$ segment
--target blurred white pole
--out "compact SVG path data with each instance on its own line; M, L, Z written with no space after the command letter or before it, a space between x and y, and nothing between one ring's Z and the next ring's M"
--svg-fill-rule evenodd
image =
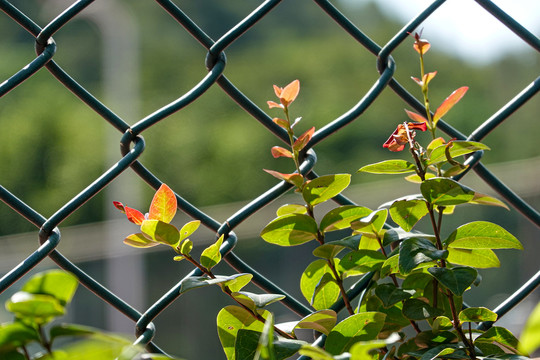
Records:
M132 124L137 120L140 113L139 54L139 41L136 21L129 9L121 0L95 1L79 14L75 19L83 17L95 23L101 33L102 49L102 78L104 103L128 123ZM138 310L143 309L145 294L143 287L145 280L144 265L141 253L128 248L122 241L133 229L127 221L121 223L127 226L118 226L118 222L106 221L107 229L107 253L123 253L121 257L108 257L104 259L106 285L109 289ZM130 207L140 207L140 190L137 185L137 177L129 170L120 176L105 189L105 215L107 220L114 220L124 216L112 206L112 201L116 200L128 203ZM134 323L114 308L106 306L106 330L130 334L134 332ZM106 123L106 160L105 167L109 167L121 158L120 145L121 133ZM72 1L56 0L58 7L54 11L60 11L70 5ZM49 0L47 6L51 5Z

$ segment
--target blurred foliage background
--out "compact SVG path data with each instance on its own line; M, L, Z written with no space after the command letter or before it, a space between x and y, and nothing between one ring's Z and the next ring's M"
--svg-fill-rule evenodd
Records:
M348 35L311 1L285 1L226 50L228 62L224 74L246 95L265 110L267 100L274 98L272 84L283 86L295 79L301 79L301 93L292 110L294 117L302 116L301 129L323 126L344 113L360 100L377 79L376 58ZM0 100L0 183L47 218L121 157L118 145L121 134L117 133L112 144L106 134L112 128L43 69ZM144 132L147 147L140 159L143 164L187 200L199 207L253 199L276 182L261 169L268 168L284 172L292 171L291 163L271 158L270 148L280 142L246 113L215 85L195 102ZM127 119L119 110L118 115L131 125L190 90L207 72L204 65L206 51L157 4L149 1L120 1L137 25L140 72L130 75L139 78L138 115ZM444 119L467 135L537 77L540 57L533 53L513 53L488 63L478 64L452 54L451 44L435 43L426 57L426 71L439 71L430 91L432 102L437 105L453 90L464 85L470 86L469 93ZM318 174L354 172L363 165L390 157L381 146L398 123L406 120L403 102L388 88L359 119L317 146L318 163L315 168ZM58 48L54 59L75 79L105 104L101 33L96 23L80 15L54 35ZM484 140L493 149L484 156L483 163L490 164L538 157L539 102L534 98ZM213 39L217 39L249 13L258 1L205 1L186 1L178 5ZM238 252L277 281L300 273L305 265L297 258L311 255L305 248L281 251L258 240L239 245ZM34 58L33 37L5 15L0 13L0 79L6 79ZM336 1L337 6L374 41L383 46L405 24L387 16L375 1L363 1L361 5ZM185 314L189 322L185 329L174 321L158 323L158 337L170 350L188 358L200 357L202 349L188 345L194 338L203 337L215 346L217 338L212 327L209 335L190 326L198 320L191 314ZM169 274L172 279L152 278L147 285L147 302L155 301L186 269L170 260L171 254L153 253L144 257L148 273ZM504 223L511 231L526 237L537 237L538 231L511 211L477 208L465 211L457 223L463 223L470 216ZM396 79L414 94L420 96L418 86L409 78L419 74L418 58L410 45L412 39L392 53L397 64ZM74 213L63 226L104 221L109 204L104 194L99 194ZM28 0L12 2L42 26L60 12L50 8L66 6L64 2ZM181 312L181 307L199 308L213 318L223 304L212 299L220 296L215 288L196 294L187 294L181 304L168 311ZM0 207L0 236L36 230L33 226L2 203ZM80 303L97 311L89 321L102 325L103 309L83 289ZM99 280L104 277L100 260L81 265ZM355 174L353 186L380 181L380 177ZM140 182L142 203L147 205L154 191ZM516 274L507 270L491 286L515 279ZM297 294L297 279L288 279L284 287ZM501 258L513 266L517 266L516 253ZM222 352L218 349L201 358L220 358ZM209 303L199 304L199 297L209 297ZM539 197L537 193L528 200L538 204ZM116 155L114 160L107 156L111 147ZM382 193L380 204L390 200ZM424 37L430 39L429 29L424 29Z

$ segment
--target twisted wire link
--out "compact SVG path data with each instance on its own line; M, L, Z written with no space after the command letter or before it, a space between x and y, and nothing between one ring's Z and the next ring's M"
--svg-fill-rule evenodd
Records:
M120 157L114 165L89 184L47 219L0 184L0 199L12 209L38 228L38 247L19 264L0 279L0 293L10 287L48 256L60 267L73 273L83 285L134 322L137 339L134 343L144 345L151 351L164 353L152 340L156 330L153 322L163 310L179 299L182 280L190 277L202 275L197 268L189 272L156 301L141 313L78 267L56 249L60 241L74 241L61 239L60 224L125 171L131 169L152 188L157 189L164 183L138 160L146 148L142 134L150 127L159 124L196 101L215 84L244 111L281 141L288 142L287 132L274 123L269 115L259 107L224 75L227 64L225 50L253 28L283 0L266 0L215 41L176 4L169 0L154 0L167 14L207 51L204 61L207 71L191 89L138 121L131 126L74 79L53 60L58 47L52 36L83 12L94 0L77 0L42 28L25 14L6 0L0 0L0 9L35 38L36 57L14 74L0 83L0 99L42 69L49 72L66 88L120 133ZM410 21L383 46L378 45L328 0L312 0L316 5L362 47L374 55L379 76L368 91L348 110L316 131L301 155L302 159L301 172L310 179L318 177L314 169L318 157L313 148L361 117L364 112L377 101L378 96L387 88L391 89L407 104L421 113L425 105L406 90L394 77L396 64L391 54L447 0L435 0ZM224 234L225 240L220 250L226 262L236 271L253 274L253 282L266 292L285 294L283 304L300 316L309 315L312 310L271 281L233 252L239 237L233 232L237 226L290 190L292 186L285 182L280 182L261 194L223 221L214 219L180 195L176 194L179 209L216 233L216 238ZM438 123L439 128L452 137L464 140L479 141L489 135L497 126L511 118L516 111L536 95L540 89L540 78L534 78L530 84L467 136L441 119ZM484 152L477 152L467 158L468 170L460 178L472 170L534 225L540 227L540 213L495 176L480 162ZM483 8L532 48L540 53L540 39L489 0L474 0ZM540 283L538 273L495 310L501 317L537 287ZM360 297L369 285L373 274L367 274L349 288L350 298ZM341 205L355 205L354 201L340 194L332 200ZM337 311L344 309L343 301L338 301L332 308ZM324 345L324 336L314 343ZM481 328L487 329L492 324L481 324Z

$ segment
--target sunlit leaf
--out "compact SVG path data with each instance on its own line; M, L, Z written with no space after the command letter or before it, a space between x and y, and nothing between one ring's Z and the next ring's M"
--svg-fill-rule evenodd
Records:
M326 273L332 276L332 271L326 260L318 259L313 262L306 268L302 274L300 282L300 289L305 299L317 310L321 310L330 308L332 304L336 301L340 293L338 285L334 282L326 282L323 287L320 286L321 280ZM318 290L316 296L314 296L316 290Z
M500 262L496 254L490 249L463 249L451 247L448 247L448 256L446 260L451 264L469 266L477 268L487 268L498 267L500 266Z
M0 351L6 351L15 349L25 345L32 342L39 342L40 340L37 330L20 322L12 322L0 324Z
M41 272L34 275L25 283L21 289L23 291L34 294L39 294L50 295L59 300L60 304L65 305L70 302L78 286L78 280L74 275L65 271L53 269Z
M129 221L138 225L141 225L144 220L145 220L145 216L139 211L135 209L126 206L124 207L125 213Z
M297 139L293 144L292 148L296 151L300 151L308 144L312 137L315 131L315 127L312 127L301 135Z
M180 229L180 241L181 241L185 239L191 235L199 228L200 224L200 220L195 220L187 223Z
M415 112L404 109L408 117L414 121L417 122L426 122L427 124L427 119L423 116Z
M407 231L411 231L415 224L423 217L429 213L428 209L424 200L402 200L400 201L395 201L392 205L389 210L390 215L393 221L400 226L403 230Z
M451 93L441 104L437 109L433 117L433 123L435 126L440 118L441 118L464 96L468 89L469 88L465 86L458 89Z
M416 170L416 166L408 161L402 160L396 159L398 160L387 160L372 164L364 166L357 171L360 172L365 172L375 174L398 174L414 172Z
M522 331L518 348L520 351L529 354L531 354L536 351L536 349L540 348L540 303L538 303L530 315Z
M336 325L328 335L325 345L325 350L332 354L337 355L349 350L353 344L359 341L366 341L375 340L380 331L384 325L386 315L379 312L365 312L350 316Z
M221 235L215 243L204 249L201 255L200 262L201 265L208 270L210 270L220 262L222 257L220 251L219 251L224 239L224 235Z
M349 227L351 222L358 219L363 218L373 212L371 210L365 207L358 206L352 205L344 205L331 210L326 214L325 214L320 223L320 228L322 232L327 232L344 229Z
M250 299L253 306L252 311L257 309L262 308L273 303L281 300L285 298L285 296L280 294L257 294L249 292L243 291L235 292L233 294L234 298L241 299L246 298Z
M302 191L303 199L312 206L322 203L334 197L342 192L350 184L351 178L351 174L335 174L331 175L325 175L312 180L308 183L306 185Z
M177 202L176 197L173 191L166 184L162 184L155 194L151 203L149 211L149 219L158 220L162 221L169 224L174 217L176 213L177 209Z
M327 309L325 309L313 313L303 318L296 324L295 328L308 329L312 329L324 334L328 335L330 331L336 323L337 319L337 315L335 311Z
M123 242L127 245L137 248L146 248L156 246L160 243L153 240L148 238L148 237L141 233L135 233L137 234L132 234L126 237Z
M288 121L284 119L280 118L273 118L273 120L272 121L281 127L285 129L288 129L289 125ZM278 106L279 108L279 105Z
M451 179L445 178L434 178L423 181L420 187L423 196L429 203L442 206L464 204L462 203L467 203L473 199L475 191Z
M477 151L484 150L490 150L490 148L483 143L471 141L452 140L452 147L448 150L452 158L472 153ZM447 161L447 158L445 153L447 144L442 144L431 151L429 158L428 164L436 164Z
M496 313L487 308L483 307L471 307L461 311L459 314L459 320L461 323L468 322L481 322L488 321L495 322L498 317Z
M279 97L281 102L284 106L287 106L295 100L299 92L300 88L300 84L299 80L294 80L282 89L281 89ZM277 95L277 91L275 90L275 91Z
M351 228L356 232L361 233L367 235L374 234L380 234L386 221L388 214L388 209L381 209L376 211L375 211L365 217L355 221L351 223Z
M509 210L508 206L505 203L498 199L487 195L476 192L475 191L474 198L468 203L473 204L487 205L502 207L508 210Z
M271 153L274 158L284 157L291 158L293 157L292 153L288 150L282 147L278 146L275 146L271 148Z
M339 264L340 271L344 273L347 276L364 274L370 271L379 269L387 258L379 251L369 250L358 250L351 252L347 253L341 260Z
M521 243L510 233L500 226L493 223L482 221L476 221L458 227L444 242L447 246L456 248L467 249L523 249Z
M264 171L278 179L292 184L298 187L300 187L303 185L304 179L302 175L297 173L292 173L288 174L282 173L272 170L263 169Z
M335 257L339 252L345 248L348 248L352 250L357 250L361 239L361 235L353 235L340 240L332 241L319 246L313 250L313 255L323 258L327 259L331 259Z
M59 300L50 295L34 294L22 291L14 293L6 303L6 309L17 317L25 322L40 325L44 325L56 317L64 315L65 311L65 307L61 304Z
M230 305L225 307L219 312L217 317L218 335L222 345L223 349L228 360L236 359L235 354L235 346L236 340L239 330L251 330L262 334L264 324L253 317L252 313L239 306ZM261 314L264 318L268 317L269 311L265 311ZM257 344L256 342L254 350L256 349Z
M276 214L278 217L290 214L306 214L307 212L306 206L297 204L286 204L282 206L277 210Z
M180 246L180 253L187 256L189 255L193 248L193 243L191 240L187 239L183 241Z
M205 276L194 276L183 279L181 283L180 294L184 293L188 291L196 288L203 287L211 285L226 285L230 283L234 283L239 278L245 281L245 277L248 276L250 280L252 276L251 274L241 274L243 273L227 276L215 275L215 278L209 278ZM234 288L230 290L238 290L240 289Z
M316 239L318 231L318 227L315 221L310 216L302 214L291 214L279 217L269 223L261 232L261 237L267 242L282 246L290 246L299 245L312 240Z
M475 345L479 343L495 343L501 345L506 348L515 352L519 345L518 339L507 329L503 327L493 326L480 336L475 339Z
M179 242L180 238L180 233L176 227L168 223L158 220L151 220L144 220L141 226L141 231L145 234L151 237L153 240L166 245L170 245L174 246Z

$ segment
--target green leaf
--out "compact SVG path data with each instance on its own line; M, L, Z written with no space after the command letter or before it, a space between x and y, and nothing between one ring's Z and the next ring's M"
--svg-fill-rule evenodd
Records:
M487 195L476 192L475 193L474 198L468 203L473 204L488 205L493 206L502 207L508 210L509 210L508 206L505 203L498 199Z
M64 306L70 302L78 286L78 281L76 277L70 273L60 270L47 270L34 275L25 283L21 290L29 293L36 294L50 295L57 299Z
M339 263L340 272L348 274L346 276L358 275L366 273L370 271L379 269L382 265L385 262L386 258L381 252L372 250L357 250L346 254Z
M482 322L487 321L496 322L498 315L492 311L487 308L483 307L471 307L461 311L459 314L459 320L461 323L468 322Z
M351 178L351 174L334 174L332 175L325 175L312 180L303 188L302 193L304 200L312 206L322 203L334 197L342 192L350 184Z
M188 256L192 250L193 248L193 243L191 240L187 239L183 241L180 246L180 253L186 256Z
M450 264L469 266L477 268L485 268L498 267L500 266L500 262L496 254L492 250L488 249L463 249L448 247L448 253L447 262L452 263Z
M332 241L319 246L313 250L313 255L326 259L331 259L335 257L339 252L345 248L348 248L352 250L357 250L360 243L361 235L353 235L340 240Z
M461 87L450 94L436 110L432 120L434 128L436 126L438 121L464 96L468 89L469 88L465 86Z
M331 329L335 326L337 319L337 315L335 311L327 309L315 312L305 317L298 322L294 328L311 329L315 330L326 335L328 335Z
M191 221L185 224L180 230L180 241L181 241L185 239L194 233L199 227L201 222L198 220L194 220L196 221Z
M305 299L317 310L328 309L337 299L340 293L338 285L333 282L328 282L322 287L319 286L321 280L325 274L332 275L332 272L326 260L318 259L311 263L302 274L300 282L300 289ZM314 296L317 288L318 290L316 296Z
M498 225L489 222L481 221L478 221L466 224L459 227L452 233L444 243L450 247L465 249L523 249L521 243L510 233Z
M50 336L50 341L52 342L58 337L65 336L78 337L89 336L99 334L103 332L95 328L90 327L76 324L60 324L52 327L49 332Z
M409 299L404 302L402 311L404 316L409 319L414 320L420 320L432 318L442 315L444 311L440 309L431 306L425 302L421 300L417 299Z
M331 210L323 217L320 223L320 227L321 231L325 233L327 232L344 229L350 227L351 222L367 216L373 211L365 207L358 206L352 205L345 205Z
M249 292L242 291L238 292L233 292L232 295L234 298L251 309L254 310L265 307L270 304L281 300L285 298L285 295L275 294L256 294Z
M21 353L14 349L11 349L13 350L0 351L0 355L1 355L3 360L27 360L27 358Z
M180 294L184 293L190 290L197 288L216 284L220 284L224 285L229 284L234 284L235 281L244 282L246 276L253 276L250 274L241 274L243 273L229 276L216 275L214 279L202 276L195 277L195 276L184 279L181 283ZM235 290L237 289L233 287Z
M386 315L379 312L365 312L350 316L345 319L335 326L328 336L325 345L325 350L334 355L340 354L350 349L353 344L359 341L366 341L375 340L380 331L384 325Z
M408 161L396 159L394 160L387 160L380 162L364 166L357 171L359 172L363 172L375 174L397 174L408 173L416 171L416 166Z
M457 296L462 296L465 291L471 286L478 276L476 269L469 267L461 266L463 267L447 268L433 267L428 269L428 272L444 286Z
M270 222L261 232L261 237L266 241L270 243L282 246L290 246L299 245L317 238L318 228L314 219L308 215L300 214L291 214L289 215L281 216Z
M514 352L515 352L519 345L519 341L508 329L501 327L493 326L480 336L475 339L475 345L478 343L496 343L501 345Z
M278 209L276 213L278 217L290 214L306 214L307 210L305 206L297 204L285 204Z
M135 233L137 234L132 234L126 237L123 242L127 245L137 248L147 248L156 246L160 244L160 243L150 239L142 233Z
M175 226L159 220L144 220L141 226L141 231L147 235L155 241L167 245L174 246L179 243L180 238L180 234L178 230Z
M14 314L17 318L27 322L36 324L40 326L47 323L56 317L64 315L65 311L65 307L61 304L59 300L50 295L34 294L22 291L18 291L6 303L6 309L10 312Z
M210 270L220 262L222 257L220 251L219 251L224 239L224 235L221 235L217 241L213 244L203 250L200 260L200 264L208 270Z
M26 325L21 322L12 322L8 323L0 324L0 352L9 351L20 347L32 342L39 342L40 338L38 333L35 329L30 327Z
M148 219L153 220L157 220L161 221L165 223L170 223L174 217L176 213L177 209L177 202L176 197L174 193L166 184L162 184L155 194L153 198L150 206Z
M220 286L225 287L225 286L232 292L238 292L250 282L253 277L253 275L252 274L244 273L239 273L241 274L236 274L228 277L228 278L225 282L221 283L220 282Z
M470 202L474 197L475 191L464 186L455 181L448 178L441 178L437 177L423 181L420 187L423 196L431 204L443 206L452 205L456 205Z
M456 349L457 345L447 344L442 344L444 345L439 345L428 349L421 357L420 360L433 360L439 358L445 358L444 355L448 355L454 353Z
M522 331L518 348L520 351L529 354L531 354L537 350L540 346L540 303L538 303L530 315Z
M433 322L432 326L433 332L437 332L443 330L448 330L453 328L453 324L451 320L448 317L444 316L438 316Z
M259 338L258 344L256 350L255 357L254 355L253 360L265 359L272 360L276 360L273 341L274 337L273 329L274 327L274 319L272 314L270 313L264 325L263 330ZM237 353L236 359L244 358ZM238 347L238 338L237 340L237 349ZM245 359L252 359L250 357Z
M490 150L489 147L479 142L469 141L465 141L453 140L452 143L453 144L449 150L451 157L453 158L471 153L482 150ZM445 153L447 144L444 144L437 147L431 152L430 157L428 164L432 165L447 161L447 158Z
M262 333L264 325L263 323L255 319L251 313L243 308L238 306L229 305L225 307L218 313L217 317L218 335L224 351L228 360L232 360L235 359L235 344L239 330L251 330L260 333ZM261 315L266 319L269 313L268 311L264 311ZM257 343L255 343L255 350Z
M427 207L425 201L421 200L401 200L393 203L389 210L392 220L401 227L404 231L411 231L415 224L423 217L429 212Z
M372 350L381 348L387 345L395 343L400 340L400 336L396 333L393 333L387 338L383 340L374 340L366 342L363 341L355 343L349 350L351 356L349 360L359 360L374 359L373 354L369 354Z
M400 243L399 252L399 270L401 274L408 274L420 264L446 258L448 254L448 250L438 250L433 243L426 239L413 237L414 238L407 238Z
M388 209L381 209L376 211L375 211L365 217L351 223L351 228L357 232L361 233L365 235L373 235L380 234L386 221L388 214Z
M413 290L406 291L398 288L393 284L386 283L378 285L375 289L375 294L382 302L384 307L388 308L397 303L410 298L414 294Z
M389 258L385 260L381 268L381 277L385 277L391 274L400 272L399 271L399 254L396 254L389 257Z
M301 355L306 356L309 358L313 360L334 360L334 358L331 354L320 348L312 345L310 344L304 344L298 352Z

